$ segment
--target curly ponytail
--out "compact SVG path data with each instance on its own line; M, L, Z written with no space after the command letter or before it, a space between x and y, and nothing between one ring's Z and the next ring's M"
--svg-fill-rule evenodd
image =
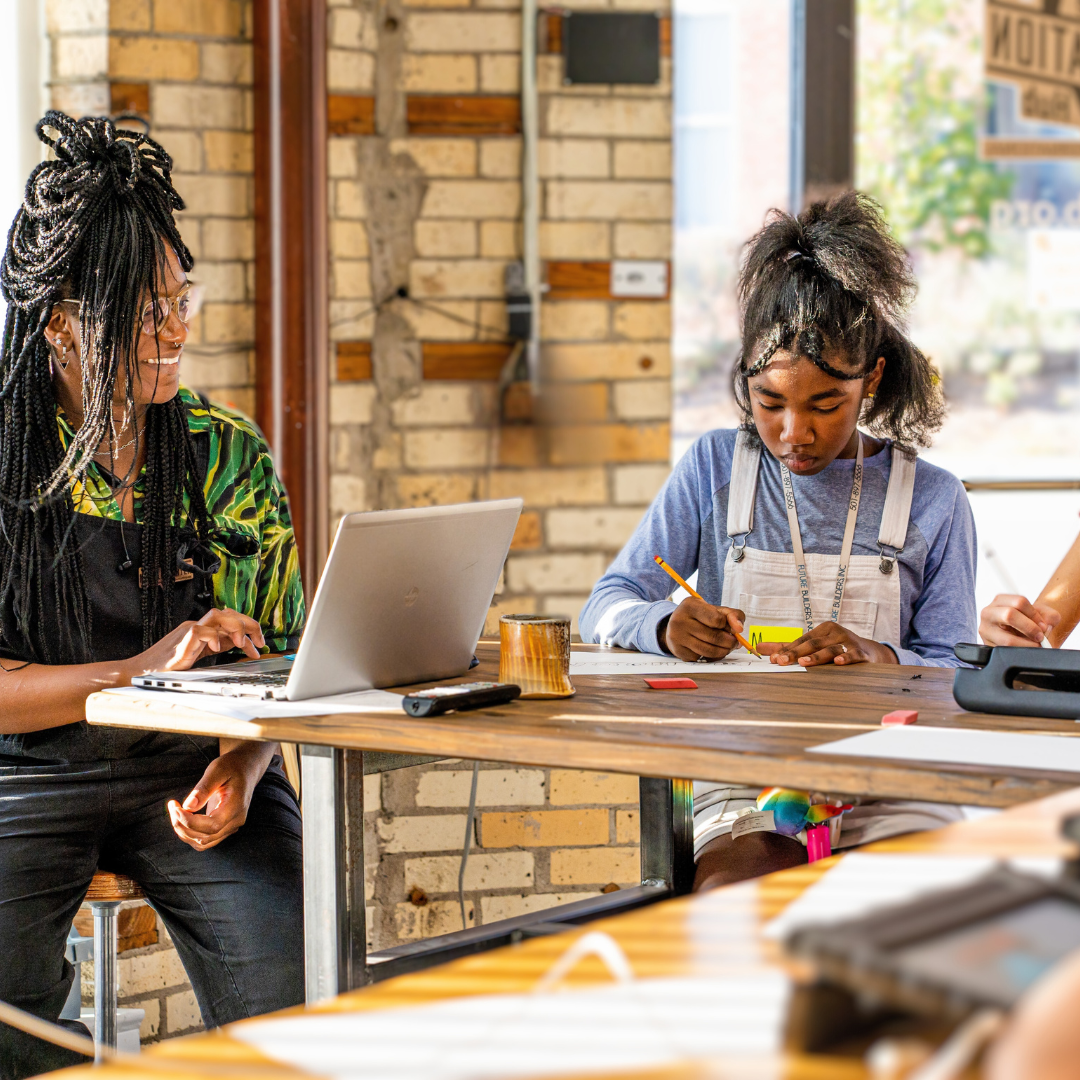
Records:
M742 347L732 372L734 395L748 427L753 427L747 379L763 370L779 349L805 357L835 379L852 380L866 377L882 355L886 362L883 378L873 401L862 417L869 431L892 438L903 447L925 446L943 421L945 408L938 378L928 358L906 337L900 322L917 286L903 249L890 234L879 205L867 195L850 190L826 202L814 203L796 217L774 209L764 227L749 241L739 278L738 295L742 324Z

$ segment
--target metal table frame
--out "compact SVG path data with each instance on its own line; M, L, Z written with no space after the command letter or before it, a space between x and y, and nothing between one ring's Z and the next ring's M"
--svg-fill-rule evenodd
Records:
M365 776L440 760L435 757L357 751L306 744L300 747L303 802L304 920L307 1001L312 1004L363 985L540 934L553 932L690 891L693 879L692 781L640 777L641 884L553 908L368 954L366 949L363 785Z

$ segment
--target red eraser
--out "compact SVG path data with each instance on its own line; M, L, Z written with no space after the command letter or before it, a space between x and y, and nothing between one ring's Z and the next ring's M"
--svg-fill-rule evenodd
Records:
M698 687L695 681L686 677L647 677L643 680L651 689L664 690L697 689Z
M907 725L916 724L918 717L918 712L915 710L897 710L882 716L881 725Z

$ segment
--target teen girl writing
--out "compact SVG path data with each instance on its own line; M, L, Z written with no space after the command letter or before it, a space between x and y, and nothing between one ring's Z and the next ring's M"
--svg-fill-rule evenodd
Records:
M852 191L793 216L777 212L749 243L739 281L743 345L733 373L734 394L745 420L740 428L707 433L682 457L631 539L595 588L579 619L583 640L690 659L719 659L738 647L733 630L763 641L773 663L787 665L879 663L954 666L953 645L974 633L976 546L971 512L959 480L914 456L940 424L945 409L930 361L906 338L899 321L916 288L902 248L891 238L876 203ZM761 789L695 782L696 887L712 886L806 860L799 841L774 833L752 833L731 841L731 820L739 809L752 805ZM843 818L840 847L959 818L959 810L927 804L864 802ZM695 572L701 600L670 601L671 580L652 559L659 554L686 578Z
M207 1028L303 1001L301 833L297 802L270 744L90 727L83 721L86 696L154 669L182 669L225 651L295 648L305 613L287 500L259 432L240 415L207 402L180 386L180 362L196 300L187 275L194 263L172 217L184 205L170 182L171 159L156 142L103 120L48 113L37 129L55 156L35 168L8 238L0 278L8 305L0 362L0 999L54 1022L64 1006L74 971L64 957L64 940L96 869L134 877L163 918L193 986ZM71 1064L78 1057L0 1024L0 1076L8 1080Z

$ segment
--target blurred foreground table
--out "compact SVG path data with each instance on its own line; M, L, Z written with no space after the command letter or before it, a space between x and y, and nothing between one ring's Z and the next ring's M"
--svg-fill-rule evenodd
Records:
M305 925L308 1001L317 1001L371 981L508 942L538 923L583 921L688 891L692 878L692 785L687 778L811 789L840 795L888 797L1006 808L1074 786L1076 774L808 755L808 747L879 728L882 715L899 708L919 710L921 725L1079 736L1075 722L965 713L952 700L952 670L868 664L779 674L695 673L698 690L666 692L647 689L640 675L574 676L577 695L569 699L519 701L506 706L430 718L412 718L402 711L241 721L209 714L191 706L98 693L86 701L90 723L159 731L301 743L304 797ZM390 754L386 768L443 757L627 773L641 777L641 886L367 956L363 890L362 785L368 766L363 751ZM457 681L498 678L498 643L480 642L480 666Z
M329 1075L318 1067L326 1047L312 1045L303 1070L266 1055L268 1044L304 1060L304 1039L289 1040L322 1017L354 1020L357 1037L349 1068L332 1073L381 1080L423 1075L431 1080L460 1080L465 1076L530 1076L530 1048L581 1038L581 1066L555 1073L536 1062L542 1075L750 1078L772 1077L787 1080L850 1080L867 1076L860 1053L788 1054L779 1049L766 1053L689 1057L672 1052L669 1059L637 1067L617 1063L619 1043L639 1036L627 1026L648 1024L632 1010L605 1007L604 987L612 987L612 975L594 954L584 957L559 983L575 1011L575 1023L554 1028L536 1013L537 985L577 941L598 930L614 939L633 971L626 998L633 1004L634 987L645 1001L650 986L664 988L667 980L688 980L689 987L718 988L787 980L774 943L761 935L766 923L845 856L703 894L668 901L593 924L587 929L539 938L348 993L329 1003L275 1013L275 1038L252 1035L267 1018L237 1023L209 1034L186 1037L148 1047L143 1058L93 1069L68 1070L65 1075L115 1080L142 1072L155 1077L278 1077ZM862 851L908 854L1075 857L1075 847L1058 838L1060 817L1080 811L1080 788L991 817L871 845ZM501 1033L494 1022L447 1035L447 1011L460 1001L474 1018L494 1014L493 1005L509 998L515 1004L501 1013L523 1033L521 1050L477 1068L477 1029L495 1044ZM712 1021L719 1026L740 1019L750 1037L779 1043L780 1013L737 1018L718 1010ZM370 1032L410 1031L391 1059ZM604 1047L617 1060L604 1065Z

